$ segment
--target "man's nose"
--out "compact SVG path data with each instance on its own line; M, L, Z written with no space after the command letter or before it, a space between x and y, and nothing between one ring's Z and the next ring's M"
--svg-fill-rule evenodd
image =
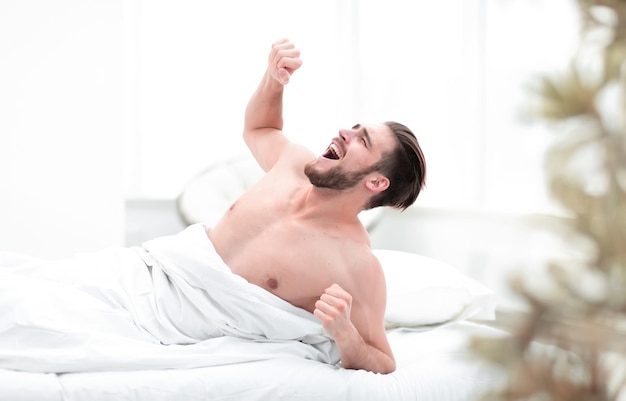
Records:
M339 134L340 138L346 142L349 142L354 136L354 132L353 130L345 129L341 129L340 131L339 129Z

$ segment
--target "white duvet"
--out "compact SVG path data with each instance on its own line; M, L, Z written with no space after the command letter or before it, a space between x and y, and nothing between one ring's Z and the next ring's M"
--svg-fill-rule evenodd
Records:
M77 372L206 367L250 362L281 357L292 357L334 364L338 363L338 353L334 344L311 313L290 304L259 287L232 273L217 254L207 236L205 226L196 223L177 235L158 238L146 243L140 248L121 248L77 255L71 259L59 261L43 261L0 251L0 369L34 372Z
M57 374L22 372L0 369L0 400L23 401L202 401L210 400L233 401L377 401L385 400L402 401L477 401L484 391L495 388L502 380L502 373L487 365L469 351L466 345L473 335L493 336L502 334L486 326L461 322L456 324L441 326L433 330L419 331L396 329L389 332L389 340L396 356L397 370L391 374L383 375L361 370L350 370L308 359L282 355L262 360L189 369L156 369L117 371L101 371Z

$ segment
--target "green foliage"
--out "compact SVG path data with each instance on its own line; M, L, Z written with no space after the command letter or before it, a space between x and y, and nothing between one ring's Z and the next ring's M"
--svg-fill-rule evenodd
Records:
M508 379L503 389L485 395L485 400L575 400L616 401L621 391L626 398L626 0L578 0L582 30L579 48L567 70L558 75L537 77L529 86L529 109L534 117L549 124L556 139L546 154L545 166L548 187L552 196L569 215L558 228L562 237L573 247L583 251L583 256L576 259L551 261L547 267L552 284L549 294L527 284L521 276L513 279L511 285L530 305L530 313L504 328L513 335L505 339L475 339L474 347L480 355L502 367ZM537 352L534 343L549 344L552 352Z

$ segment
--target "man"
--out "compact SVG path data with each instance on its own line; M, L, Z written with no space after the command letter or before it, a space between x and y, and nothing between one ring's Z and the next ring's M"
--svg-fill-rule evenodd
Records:
M341 360L343 367L385 373L395 370L395 362L383 325L387 291L380 264L371 251L369 238L357 215L361 210L384 205L404 209L413 203L424 184L425 168L423 155L413 134L402 124L357 125L339 132L323 155L316 157L304 148L288 141L282 133L282 89L302 63L297 49L288 40L273 44L267 70L246 109L244 139L267 175L235 202L214 228L198 223L175 235L163 236L143 243L140 247L116 248L78 254L66 260L46 261L0 251L0 369L58 373L111 370L192 368L263 359L280 353L333 364Z
M283 133L282 99L284 86L302 63L299 50L289 41L282 40L273 44L268 60L268 67L257 89L250 99L245 115L244 138L252 153L266 174L260 181L231 206L227 214L207 233L217 252L232 271L294 305L312 312L336 343L344 367L386 373L395 371L395 360L387 339L383 321L386 303L386 285L380 264L372 252L368 235L357 216L361 210L386 205L404 209L413 203L424 184L426 171L424 157L413 134L402 124L356 125L350 129L340 130L323 155L316 157L308 150L287 140Z

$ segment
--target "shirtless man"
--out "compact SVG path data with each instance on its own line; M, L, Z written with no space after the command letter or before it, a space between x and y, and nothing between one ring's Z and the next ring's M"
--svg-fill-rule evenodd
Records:
M423 155L412 133L402 124L359 125L339 131L323 156L316 157L308 150L291 142L283 135L282 101L284 85L302 64L299 51L290 41L282 40L273 44L268 60L268 67L257 89L249 101L245 115L244 139L257 161L266 173L260 181L233 204L225 215L208 234L218 253L233 272L296 306L312 312L335 342L339 351L343 367L386 373L395 371L395 360L386 336L383 322L386 304L386 286L380 263L372 252L369 237L358 217L359 211L384 204L404 209L413 203L424 183L425 167ZM400 158L391 155L398 149Z

